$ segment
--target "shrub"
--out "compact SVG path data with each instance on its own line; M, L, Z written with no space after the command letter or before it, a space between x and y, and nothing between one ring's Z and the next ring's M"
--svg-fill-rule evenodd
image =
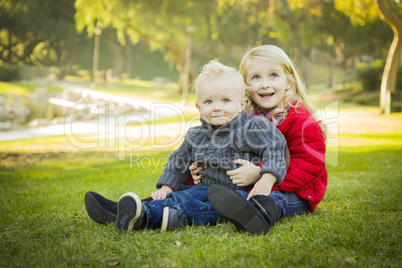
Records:
M401 92L402 94L402 66L400 66L398 70L396 81L395 91L397 92Z
M1 67L0 65L0 81L10 81L19 80L19 76L18 72L16 68L2 65Z
M358 69L356 74L357 76L357 80L361 83L363 92L364 91L368 91L372 92L375 91L379 91L381 85L381 81L383 70L383 66L381 67L372 67L362 68Z
M365 91L369 91L371 92L380 90L382 77L384 68L384 66L380 66L376 67L370 67L362 68L358 69L356 74L358 82L360 82L362 86L362 90ZM402 92L402 67L399 67L397 74L395 89L395 91L400 92Z

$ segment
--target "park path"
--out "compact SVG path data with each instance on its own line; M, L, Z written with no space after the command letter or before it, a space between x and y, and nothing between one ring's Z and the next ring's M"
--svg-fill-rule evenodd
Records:
M379 115L378 110L341 110L339 113L339 133L361 134L366 133L402 133L402 113L394 114L388 117L384 115Z
M100 116L96 119L83 121L69 121L66 115L64 124L51 125L42 127L28 128L29 127L7 131L0 131L0 141L7 141L72 134L75 135L89 134L101 136L115 136L124 134L126 138L130 134L135 138L139 136L150 135L147 132L157 133L157 135L177 136L176 134L180 127L179 135L182 131L183 123L169 124L160 127L156 130L151 128L149 121L175 116L184 116L187 112L196 113L195 107L191 104L184 106L180 103L162 103L158 100L129 95L115 95L85 88L66 82L59 82L57 83L67 89L82 90L87 94L91 94L96 99L105 99L117 102L129 103L134 107L140 108L137 113L127 116ZM141 124L140 126L129 126L134 123Z
M161 137L178 137L183 136L187 129L192 126L199 124L196 117L191 123L181 122L151 125L150 121L151 117L155 119L179 115L183 115L189 112L193 114L197 112L192 102L183 107L178 103L165 106L161 106L153 112L146 112L135 116L132 120L137 121L142 125L131 126L124 123L120 125L102 120L95 120L83 122L75 122L70 124L58 125L0 132L0 141L7 141L70 134L77 135L86 134L87 137L103 137L107 138L114 137L130 140L140 139L146 137L148 138L156 136ZM379 115L377 110L369 109L361 109L363 110L349 109L341 110L335 109L331 117L326 119L331 131L336 135L340 133L360 134L367 133L402 133L402 113L397 114L387 117L383 115ZM157 104L159 100L144 99L134 96L124 96L124 98L131 98L136 101L141 100L143 105Z

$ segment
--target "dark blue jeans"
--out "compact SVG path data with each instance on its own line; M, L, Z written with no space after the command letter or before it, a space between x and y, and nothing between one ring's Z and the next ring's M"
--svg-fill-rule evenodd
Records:
M223 217L216 212L208 200L207 195L208 186L200 185L186 185L179 190L168 194L167 198L162 200L154 200L150 202L143 202L147 216L147 228L156 229L161 227L163 212L164 207L174 208L179 211L184 225L215 225ZM298 215L307 212L310 208L308 202L302 199L293 193L286 192L272 191L270 195L275 201L279 210L279 217L282 218L288 216ZM240 190L235 190L246 200L248 193Z
M143 202L146 210L147 218L147 228L154 229L160 228L163 214L164 207L174 208L179 211L184 225L216 225L217 221L223 217L214 210L207 197L207 192L208 186L200 185L184 185L180 190L169 193L166 199L160 200L154 200L150 202ZM247 197L247 192L243 191L237 191L243 196Z
M310 206L307 201L301 198L294 193L292 192L288 192L272 191L270 195L269 196L274 199L278 207L279 213L279 217L280 219L284 217L291 216L300 215L306 212L310 211Z

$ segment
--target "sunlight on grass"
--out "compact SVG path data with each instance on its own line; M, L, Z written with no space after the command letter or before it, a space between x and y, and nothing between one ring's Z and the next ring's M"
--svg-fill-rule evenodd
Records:
M18 84L14 83L8 82L10 83L4 82L0 82L0 91L1 93L5 93L20 94L20 95L27 94L30 92L27 88L26 86L16 85Z
M63 88L64 87L50 84L43 84L31 82L26 82L16 81L14 82L0 82L0 93L8 93L22 95L33 93L38 89L41 88L46 88L48 92L57 92L63 90Z
M156 86L160 87L162 86L166 88L172 89L176 89L177 88L177 84L175 83L161 83L150 81L141 80L135 79L123 79L125 80L121 80L118 84L128 86L145 87L149 88L153 88Z
M158 230L147 230L124 234L117 232L114 226L102 226L89 219L85 211L83 198L86 191L96 191L113 200L117 200L123 192L132 191L144 199L155 189L155 183L171 150L145 150L140 153L140 157L134 164L129 159L119 160L115 151L103 150L88 150L64 151L65 137L57 137L0 143L0 204L2 208L2 219L0 223L0 263L1 267L14 266L69 266L186 267L237 267L245 265L255 267L267 266L282 267L341 267L346 266L369 267L397 267L401 260L401 231L402 191L400 177L401 168L399 164L402 150L401 134L340 134L340 140L350 139L348 146L340 146L338 167L328 167L328 187L327 194L315 213L284 219L274 226L266 236L253 236L238 232L231 223L223 222L214 227L190 227L180 231L162 233Z
M266 236L253 236L237 232L233 224L224 221L215 226L192 226L180 231L162 233L158 230L147 230L125 234L119 233L113 225L105 226L94 223L86 214L83 199L86 191L95 191L115 201L126 191L136 192L143 199L155 190L155 184L163 169L170 152L178 147L183 137L170 136L167 132L144 142L133 140L128 145L133 148L123 147L123 156L118 145L126 145L127 139L104 140L97 134L85 134L70 136L61 135L52 137L0 142L0 206L2 210L2 219L0 223L0 266L46 267L51 266L73 266L174 267L263 267L267 266L278 267L397 267L401 261L402 191L400 158L402 160L402 130L388 128L396 133L372 134L345 133L352 128L347 126L344 133L338 133L339 145L329 147L328 156L336 157L336 165L328 165L328 185L327 194L315 213L284 219L274 226ZM116 85L100 86L99 90L117 94L156 98L166 101L178 102L182 97L174 92L173 87L134 80L128 80ZM182 121L183 117L175 116L154 121L156 126L164 126ZM74 139L84 144L94 142L100 146L90 149L84 149L71 143ZM198 120L199 115L196 111L184 112L184 121ZM376 107L350 106L366 114L375 112ZM15 83L0 83L0 92L6 92L4 88L20 87ZM35 89L22 84L18 94L27 94ZM332 99L313 98L317 104L325 106ZM393 123L400 119L400 114L394 114L389 117ZM350 105L340 104L342 111L348 110ZM170 147L161 145L170 144L173 139L179 142ZM385 121L384 117L376 116L376 120Z

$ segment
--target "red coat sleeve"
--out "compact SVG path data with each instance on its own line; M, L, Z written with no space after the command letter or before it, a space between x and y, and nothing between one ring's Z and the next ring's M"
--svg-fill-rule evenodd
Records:
M313 184L321 175L325 170L325 139L321 127L313 116L304 106L299 106L301 107L291 109L286 118L278 127L284 136L288 145L290 156L290 164L285 178L283 182L273 188L275 190L293 192L298 192L303 190ZM310 199L314 197L302 196L302 198Z

